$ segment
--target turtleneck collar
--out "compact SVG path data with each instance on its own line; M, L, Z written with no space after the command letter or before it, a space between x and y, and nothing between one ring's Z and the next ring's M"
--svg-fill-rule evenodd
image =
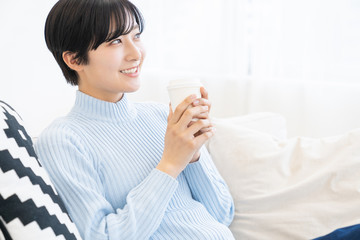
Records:
M128 99L126 93L124 93L122 99L119 101L114 103L101 100L90 96L78 90L76 93L76 98L74 108L73 106L72 112L80 113L82 115L90 118L99 120L103 121L118 122L124 122L129 121L136 117L136 110L134 106Z

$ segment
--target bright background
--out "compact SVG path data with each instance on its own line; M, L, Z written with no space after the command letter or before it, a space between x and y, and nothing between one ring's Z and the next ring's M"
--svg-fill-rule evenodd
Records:
M134 100L168 102L166 87L167 81L181 77L199 77L208 89L213 103L212 117L228 117L260 111L278 112L286 117L289 128L289 136L300 135L316 137L338 134L356 127L360 127L360 37L360 1L355 0L167 0L133 0L142 12L146 21L146 28L142 37L147 49L147 58L144 66L142 80L143 84L140 91L129 96ZM36 136L55 118L66 114L73 104L75 87L66 84L59 67L46 47L43 35L45 19L55 0L19 1L0 0L0 70L1 74L0 99L9 103L19 112L27 123L31 134Z

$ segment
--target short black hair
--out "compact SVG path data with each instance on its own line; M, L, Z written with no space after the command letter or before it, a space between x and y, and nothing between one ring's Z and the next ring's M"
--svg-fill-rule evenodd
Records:
M96 50L101 43L108 42L117 37L128 34L132 30L136 23L139 27L140 34L144 27L144 20L142 14L136 6L127 0L59 0L52 8L47 17L45 25L45 39L48 49L51 51L60 67L68 83L72 85L78 85L78 76L76 72L68 67L62 58L63 52L69 51L75 54L75 58L79 64L88 64L88 52L91 50Z

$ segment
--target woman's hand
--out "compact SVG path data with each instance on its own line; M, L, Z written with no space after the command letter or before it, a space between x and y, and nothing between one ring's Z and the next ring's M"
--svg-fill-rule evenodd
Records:
M194 160L194 158L198 159L197 155L201 147L213 134L212 126L208 116L210 105L207 99L202 98L197 100L195 94L188 97L176 108L174 113L173 113L170 105L167 130L165 136L165 143L163 155L157 167L160 170L176 178L187 165L189 162ZM207 92L202 88L202 95L207 97ZM192 120L196 117L198 120L194 121Z
M199 105L205 105L209 107L209 109L205 114L195 117L202 120L204 118L209 119L209 114L211 107L211 103L208 99L208 93L205 88L201 87L200 89L202 97L200 100ZM196 136L200 135L200 134L208 131L212 131L214 133L215 130L211 124L211 127L209 128L204 128L202 129L194 135ZM198 150L194 155L190 163L198 161L200 157L200 150ZM190 124L194 123L193 120Z

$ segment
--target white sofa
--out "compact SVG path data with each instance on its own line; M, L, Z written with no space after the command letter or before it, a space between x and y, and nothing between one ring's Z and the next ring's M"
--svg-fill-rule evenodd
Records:
M359 176L360 168L360 128L335 136L324 138L286 137L286 122L283 116L277 114L264 112L226 119L213 119L217 129L216 135L206 144L219 171L227 183L234 199L235 207L235 218L230 228L236 239L260 239L293 240L312 239L329 233L340 228L360 224L360 180Z

